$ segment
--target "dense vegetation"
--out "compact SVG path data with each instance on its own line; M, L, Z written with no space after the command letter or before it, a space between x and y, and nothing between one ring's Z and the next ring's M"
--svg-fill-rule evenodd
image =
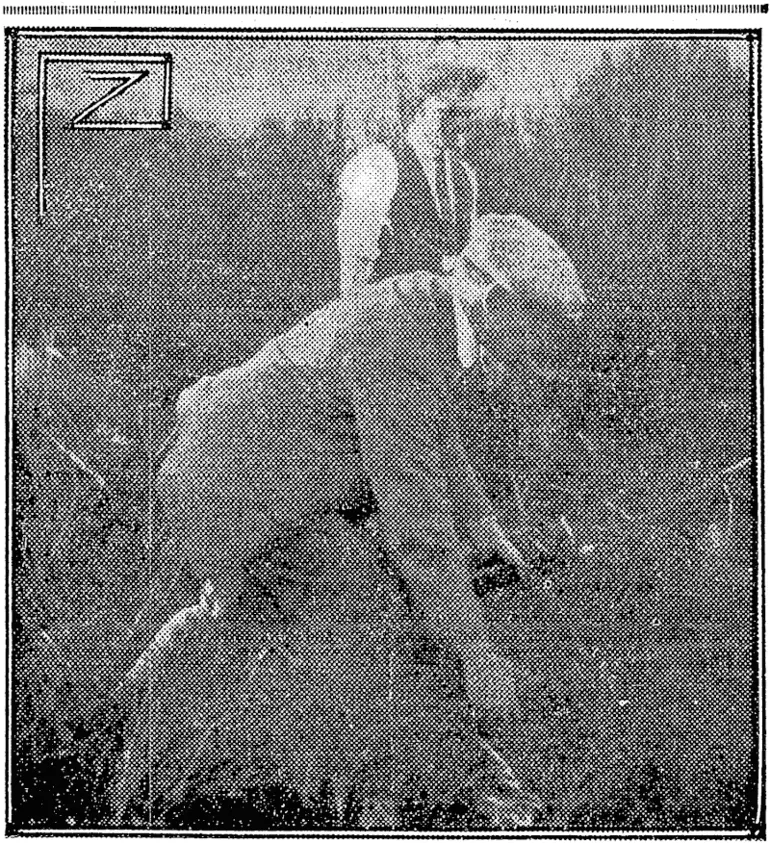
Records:
M469 127L468 150L482 177L485 209L524 214L550 232L572 254L593 302L577 330L527 333L486 383L466 382L462 402L469 419L469 449L508 525L527 542L566 517L585 552L542 574L531 591L502 594L488 608L499 644L527 663L555 665L528 749L521 749L522 765L555 807L560 822L583 827L744 827L750 822L756 778L755 569L755 318L753 277L752 96L745 73L731 66L721 43L644 41L619 64L606 60L585 78L554 118L533 123L527 144L513 125L490 117ZM51 211L40 225L35 219L33 113L16 114L13 319L16 374L14 465L14 825L64 826L100 823L92 768L99 723L118 678L119 647L140 601L149 537L148 489L154 458L171 427L174 397L197 378L244 359L270 336L335 295L337 265L334 247L335 185L345 146L336 120L265 121L254 138L234 140L176 113L172 132L103 134L55 129L49 147ZM277 815L262 796L251 825L332 821L290 801L287 815ZM202 806L199 816L179 821L226 826L232 817L209 817ZM406 822L430 824L429 814L411 812Z

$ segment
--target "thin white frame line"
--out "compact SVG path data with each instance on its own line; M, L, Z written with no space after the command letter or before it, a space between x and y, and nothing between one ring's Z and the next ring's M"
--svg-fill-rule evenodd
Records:
M477 833L464 831L426 832L398 831L395 837L421 840L430 839L478 840L499 839L504 840L529 838L566 840L579 839L637 839L650 840L691 838L708 840L723 839L753 839L751 830L718 829L686 831L635 831L629 830L607 831L551 831L532 829L500 831L487 830ZM277 831L227 831L209 830L196 832L185 830L159 830L127 828L93 830L51 829L14 830L18 837L60 834L73 838L129 836L138 838L153 837L256 839L270 838L283 839L289 838L332 839L342 838L363 839L394 839L394 832L385 830L337 832L281 830Z
M45 97L47 73L47 55L41 52L38 57L37 128L38 145L37 152L37 190L38 220L42 219L45 213L45 162L46 158L45 141L45 120L46 106Z
M391 14L395 12L406 14L474 14L482 12L497 14L527 13L544 14L596 14L637 12L650 13L663 13L758 14L764 11L764 3L605 3L495 4L481 3L476 5L442 4L422 6L399 6L394 9L386 5L337 5L277 4L226 6L157 5L81 6L4 6L3 10L6 15L34 15L155 14L190 15L219 14L269 14L278 12L286 14L339 14L344 13Z
M163 130L168 128L165 122L141 123L103 122L105 123L87 123L79 124L75 127L77 131L100 130L118 129L123 130Z
M538 31L510 31L498 37L492 32L483 33L490 40L512 39L525 40L579 40L582 34L589 40L644 40L664 36L670 40L692 39L730 41L749 41L753 57L757 31L752 28L695 33L689 30L618 31L590 29L571 32L562 30ZM279 831L245 832L208 830L204 832L124 829L95 830L81 829L76 832L69 828L13 829L18 837L51 836L55 834L83 838L109 836L212 838L216 837L239 838L318 838L361 837L360 832ZM672 831L576 831L563 832L528 830L521 835L534 838L569 839L737 839L754 837L751 830L713 829ZM159 28L155 31L129 32L130 37L153 39L167 37L171 34L184 38L217 35L250 39L281 37L276 30L189 30L181 27L175 32ZM13 118L13 53L7 36L5 45L9 51L6 99L6 168L8 209L12 207L12 175L10 142ZM85 38L126 36L127 31L118 29L82 32L53 28L49 30L35 29L15 30L15 36ZM509 839L517 833L488 831L481 834L462 832L400 832L399 837L424 839ZM762 642L758 642L759 698L758 705L759 725L758 744L760 764L757 816L761 820L762 795L762 766L764 694L763 672L764 666ZM758 597L758 632L761 633L764 617L762 601L763 571L763 532L758 531L757 545L758 563L757 577ZM760 113L756 102L753 129L756 147L752 164L757 188L761 187L760 153L761 149ZM286 29L288 35L302 35L322 40L325 35L336 38L345 33L355 36L350 30L298 30ZM763 448L757 451L758 513L762 513L764 466L762 460ZM762 271L761 266L762 232L758 224L755 239L758 257L755 296L759 296ZM12 228L10 223L7 227L8 280L12 283ZM365 836L369 838L392 838L392 832L369 831ZM375 37L407 38L408 32L390 33L385 31ZM426 30L416 30L412 36L414 40L426 38ZM12 301L12 284L8 283L8 308ZM757 365L757 382L761 384L761 365ZM761 327L761 313L757 311L757 332ZM761 211L761 196L757 193L757 209ZM13 423L13 414L9 412L9 433ZM375 38L374 30L365 30L367 35ZM12 598L7 594L8 607ZM9 328L13 318L9 313ZM11 777L6 777L9 789ZM757 74L757 93L760 81ZM12 806L9 798L9 817ZM482 33L471 33L479 38ZM4 7L4 10L22 7ZM757 401L762 396L758 390ZM7 213L6 222L11 222Z
M263 40L296 41L312 39L321 41L374 40L386 40L423 41L427 38L451 32L453 37L468 40L503 41L587 41L591 42L663 40L678 41L687 40L745 42L756 40L758 30L751 26L726 28L717 30L663 29L637 30L617 28L611 29L548 29L526 28L505 30L448 28L427 29L413 28L391 28L387 29L338 27L302 28L242 28L237 27L205 30L186 27L126 28L83 29L74 25L72 27L20 28L13 30L18 38L52 39L58 37L89 40L100 39L131 39L139 41L148 41L168 39L206 41L221 40ZM265 6L261 9L277 9L281 6Z
M50 60L63 62L84 63L124 62L149 63L159 64L167 62L170 54L150 54L146 55L140 54L96 54L92 53L84 54L70 54L48 53L44 52L40 54Z
M7 421L5 452L12 467L13 457L12 445L14 432L14 420L12 396L15 384L13 374L14 298L14 230L13 161L12 157L13 121L15 68L16 46L6 39L7 61L6 65L7 75L5 94L5 140L6 148L4 173L6 206L5 211L6 241L6 316L7 334L5 338L6 359L5 364L6 387L5 394ZM14 611L13 592L13 530L11 522L14 491L14 473L6 468L6 510L9 514L6 524L5 600L4 632L6 637L5 653L6 709L6 771L13 754L13 709L11 698L13 654L11 620ZM12 776L6 774L5 791L6 804L5 815L8 822L12 822L13 812Z

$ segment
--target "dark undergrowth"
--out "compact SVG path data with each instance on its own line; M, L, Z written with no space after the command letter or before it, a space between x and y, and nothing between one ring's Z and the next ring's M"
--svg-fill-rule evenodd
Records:
M682 785L675 775L652 762L645 762L630 771L623 787L625 791L614 804L577 811L554 827L558 829L581 831L675 831L743 829L756 828L757 779L729 780L717 767L710 771L713 777L707 786L709 801L704 800L705 793L682 795ZM360 810L355 793L346 794L342 802L335 799L330 783L322 783L316 800L304 800L297 792L278 785L239 793L191 796L179 805L156 806L155 821L146 808L120 827L202 831L209 830L327 830L360 828ZM17 756L13 769L13 822L8 830L61 829L108 829L116 827L107 820L97 764L81 755L58 756L54 750L43 760L36 763ZM488 827L486 818L459 802L448 806L434 805L419 795L402 805L396 827L402 830L482 830ZM540 821L539 828L552 828L547 812Z

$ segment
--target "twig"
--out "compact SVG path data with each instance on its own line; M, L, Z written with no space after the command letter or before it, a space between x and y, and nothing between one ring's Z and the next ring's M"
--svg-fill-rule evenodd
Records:
M607 498L604 502L607 508L618 515L627 522L633 522L633 518L622 508L615 505Z
M478 741L486 752L490 755L498 769L502 771L505 777L518 785L518 781L510 764L502 757L500 753L496 751L490 743L478 734L476 736Z
M733 465L720 471L720 476L725 476L733 474L749 465L751 462L751 457L746 457L741 460Z
M87 466L85 462L73 452L66 447L61 442L48 432L44 432L44 436L64 455L69 458L78 469L93 479L102 490L106 488L106 481L102 476Z

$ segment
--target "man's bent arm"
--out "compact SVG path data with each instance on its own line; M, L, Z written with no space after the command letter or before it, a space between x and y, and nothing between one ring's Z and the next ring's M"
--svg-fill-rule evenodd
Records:
M341 211L337 221L337 239L340 258L340 279L342 295L349 295L366 286L369 280L374 263L379 254L379 240L382 229L387 221L391 203L397 186L398 172L395 160L391 152L383 145L373 145L364 148L346 164L340 178Z

